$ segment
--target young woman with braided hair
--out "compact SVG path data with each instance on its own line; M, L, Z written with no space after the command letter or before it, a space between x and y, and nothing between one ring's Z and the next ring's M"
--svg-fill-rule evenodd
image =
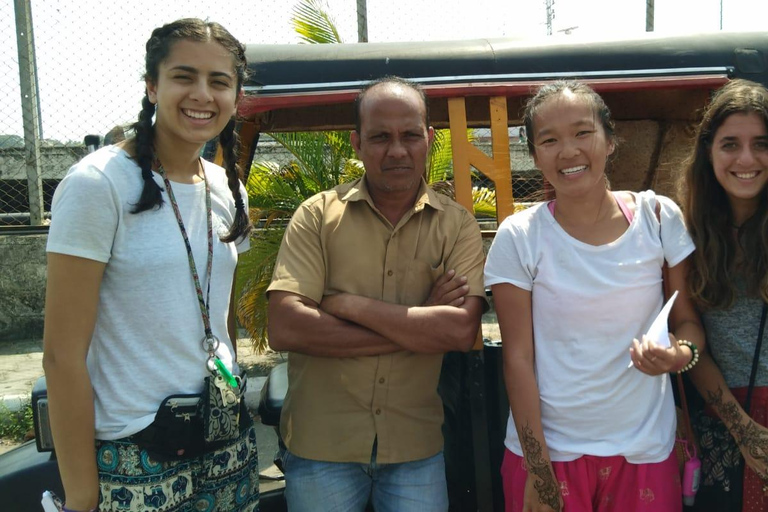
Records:
M132 138L92 153L70 169L54 195L48 247L48 281L44 343L44 366L48 383L51 423L66 500L61 510L160 510L253 511L258 509L258 464L254 431L242 400L243 385L235 359L233 280L238 254L248 249L247 195L239 179L234 116L246 73L244 47L219 24L184 18L156 29L146 45L146 92ZM223 149L225 169L199 157L206 142L217 137Z
M141 168L141 173L144 183L140 199L133 212L136 213L162 205L163 201L161 185L152 178L152 165L156 158L157 134L152 121L158 104L156 86L161 62L166 59L171 49L170 42L180 39L192 42L202 38L215 38L217 44L226 52L230 53L234 61L234 75L229 79L230 83L215 80L212 87L236 92L235 103L241 94L247 67L244 47L218 24L209 22L210 27L218 27L222 32L221 36L207 35L205 24L198 20L181 20L156 29L147 44L146 69L147 90L142 102L142 109L137 122L133 126L135 133L132 147L136 164ZM219 133L214 133L220 126L203 123L203 132L208 131L208 135L218 136L223 151L226 168L227 183L236 202L235 221L224 241L231 242L248 230L249 222L243 199L239 177L237 151L239 140L235 131L235 117L230 117L223 128ZM189 84L190 77L179 75L176 79ZM184 22L192 21L196 24L184 24ZM226 118L221 118L219 122L223 122ZM191 158L196 162L197 156ZM165 135L161 131L160 138ZM196 155L201 151L198 147ZM204 122L209 119L201 118ZM199 139L195 144L200 145Z

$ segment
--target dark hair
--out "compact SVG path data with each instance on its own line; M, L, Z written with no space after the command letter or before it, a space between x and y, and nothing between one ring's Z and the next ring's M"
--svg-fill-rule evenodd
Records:
M220 24L192 18L178 20L155 29L146 44L145 70L144 79L151 82L157 83L159 76L159 66L169 55L174 44L182 40L201 42L215 41L230 52L234 61L234 69L237 81L237 95L241 91L247 72L247 64L245 54L245 47ZM153 179L151 169L154 156L154 126L152 121L155 111L155 105L150 102L146 89L142 103L142 108L137 121L132 127L135 134L134 146L135 152L134 160L141 169L144 184L141 195L132 212L137 213L157 207L161 207L163 203L160 186ZM240 181L241 173L238 160L239 138L235 130L236 122L232 118L218 136L222 148L228 183L236 204L236 215L229 232L221 239L226 243L248 235L252 226L240 190Z
M697 129L693 148L685 162L684 171L680 177L678 191L680 201L683 206L686 224L696 246L688 281L691 295L702 309L717 308L726 309L733 304L736 294L733 280L738 271L744 277L750 293L761 295L764 301L768 301L768 197L764 190L756 213L739 227L736 244L732 243L733 214L727 194L716 178L711 160L711 151L715 134L730 115L754 113L760 116L768 129L768 89L757 83L738 78L728 83L714 94L710 103L705 109ZM737 248L743 252L742 268L736 269Z
M573 80L558 80L541 86L526 104L523 117L528 150L531 155L535 154L534 138L534 119L540 106L548 99L562 94L566 91L583 96L591 105L604 130L606 136L613 144L615 148L618 144L618 139L615 133L615 125L610 112L602 97L586 84Z
M368 83L361 89L355 100L354 107L354 114L355 130L360 134L361 128L361 118L360 113L362 103L367 93L372 89L381 85L387 84L398 85L414 90L419 96L424 106L425 114L425 126L429 127L429 107L427 97L423 88L418 84L412 81L396 76L386 76Z

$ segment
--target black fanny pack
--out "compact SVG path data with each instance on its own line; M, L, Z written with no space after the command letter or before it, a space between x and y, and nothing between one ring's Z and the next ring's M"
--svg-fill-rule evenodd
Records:
M149 454L151 458L159 462L174 461L190 459L220 448L230 443L253 424L243 398L245 386L245 376L238 378L240 384L236 402L223 408L218 406L218 395L213 395L215 388L206 377L203 394L187 394L171 395L165 398L159 407L154 421L146 428L130 437L130 441L135 443ZM222 417L228 418L229 429L218 437L210 435L212 418L216 419L219 424Z

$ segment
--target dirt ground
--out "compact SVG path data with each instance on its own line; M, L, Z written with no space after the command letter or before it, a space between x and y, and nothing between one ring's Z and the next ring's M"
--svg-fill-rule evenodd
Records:
M271 369L278 364L287 360L287 354L276 352L270 350L262 354L256 353L251 346L250 339L244 338L238 339L238 353L237 360L242 369L247 373L249 377L266 377Z

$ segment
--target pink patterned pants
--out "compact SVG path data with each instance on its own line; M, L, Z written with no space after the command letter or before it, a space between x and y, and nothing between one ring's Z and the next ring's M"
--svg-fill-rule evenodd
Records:
M573 461L552 463L558 481L564 504L564 512L682 512L682 492L676 456L674 450L668 459L660 463L634 464L627 462L623 456L602 457L585 455ZM523 499L527 473L523 458L506 450L501 470L505 500L505 512L521 512L523 508Z

